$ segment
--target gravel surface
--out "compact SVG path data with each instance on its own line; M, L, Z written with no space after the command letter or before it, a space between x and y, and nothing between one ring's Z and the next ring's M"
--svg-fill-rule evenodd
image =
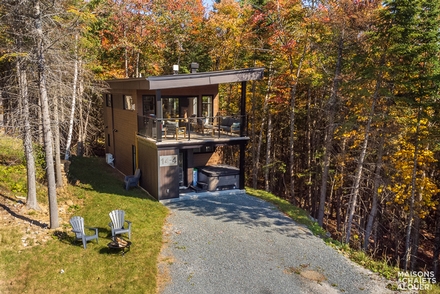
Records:
M158 269L163 273L168 273L169 280L162 288L162 294L192 293L322 293L393 293L385 288L386 282L370 272L358 266L325 244L320 238L313 236L309 230L295 223L270 204L257 198L241 193L240 195L208 197L165 204L171 211L165 233L168 241L161 254L162 263Z

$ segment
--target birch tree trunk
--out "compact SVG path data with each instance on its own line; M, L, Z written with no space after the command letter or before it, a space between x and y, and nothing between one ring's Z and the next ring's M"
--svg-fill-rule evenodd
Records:
M37 47L37 51L36 53L38 69L39 81L38 85L40 94L42 119L43 135L45 152L46 168L47 181L49 204L50 228L54 229L59 227L57 199L55 180L54 164L53 159L53 146L52 148L53 141L51 127L51 120L49 110L48 96L46 83L46 70L45 58L44 37L42 27L42 17L40 9L40 0L34 0L35 20Z
M328 123L327 130L324 147L322 180L321 183L320 195L318 213L318 224L322 227L324 216L326 199L327 187L327 183L329 175L330 159L332 148L333 139L335 128L335 120L337 100L338 91L339 87L340 77L342 66L342 60L344 41L343 42L344 34L342 30L338 45L338 51L336 65L335 69L335 73L331 90L330 98L327 105L327 111Z
M80 111L79 109L80 115L80 123L78 137L77 152L78 156L83 156L84 154L84 147L87 136L88 124L92 105L92 101L90 100L87 101L87 106L85 111L83 111L83 106L82 108L83 100L82 98L79 103ZM79 97L83 97L84 95L84 83L83 76L84 75L80 74L79 85ZM82 64L81 60L79 64Z
M73 81L72 100L70 116L69 123L69 128L67 136L66 148L65 153L65 160L69 160L70 156L70 152L72 139L73 127L74 123L75 111L77 96L78 73L79 69L78 68L78 52L77 54L78 48L78 34L76 34L75 37L75 51L74 72Z
M36 170L34 152L32 142L32 134L30 120L29 102L28 87L27 76L24 62L20 56L17 60L17 71L19 87L19 96L22 103L22 119L24 123L24 139L23 141L26 161L27 181L27 193L26 208L31 209L40 210L37 200L36 193Z

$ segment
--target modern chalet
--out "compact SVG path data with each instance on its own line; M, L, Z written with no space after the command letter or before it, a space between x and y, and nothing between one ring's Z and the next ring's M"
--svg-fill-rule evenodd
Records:
M244 69L209 72L198 72L142 78L118 79L107 81L110 87L104 98L104 120L106 143L106 161L126 175L133 175L138 168L142 173L138 184L158 200L176 198L185 193L196 193L202 191L213 191L233 189L244 189L245 148L249 139L247 133L246 98L246 85L248 81L263 79L264 68L248 68ZM231 114L219 109L219 84L241 83L241 92L240 109L238 113ZM235 148L233 164L224 162L224 148Z

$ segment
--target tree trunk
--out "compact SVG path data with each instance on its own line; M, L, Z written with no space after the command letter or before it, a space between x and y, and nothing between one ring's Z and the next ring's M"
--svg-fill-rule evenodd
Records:
M23 142L25 154L26 161L27 175L27 193L26 208L32 209L39 210L40 208L37 201L36 192L36 172L35 161L32 138L32 134L30 120L29 104L28 87L27 76L24 63L22 59L18 57L17 64L17 71L19 87L19 96L22 103L22 119L24 123L24 138Z
M341 203L345 202L344 201L345 191L344 185L346 173L345 175L345 163L342 163L340 167L340 175L341 173L340 182L340 186L338 189L337 193L338 197L336 199L336 229L338 233L341 233L341 237L344 235L342 233L342 207ZM342 140L341 157L342 157L344 161L346 156L347 142L347 138L344 137ZM341 243L342 242L342 238L341 239Z
M341 72L342 68L342 58L344 42L343 41L344 33L342 32L339 40L338 49L338 53L335 70L335 73L331 90L330 98L327 105L327 111L328 123L327 132L325 140L324 152L323 159L324 157L323 168L319 203L318 214L318 224L322 227L324 217L325 207L327 188L327 183L329 175L330 161L330 156L332 149L333 138L335 127L335 121L334 123L336 112L337 98Z
M421 114L422 110L419 108L418 112L416 132L415 135L416 139L415 144L414 154L412 175L411 184L411 191L409 211L408 221L407 225L405 243L405 252L403 268L406 271L411 260L411 254L412 250L411 243L412 227L414 223L414 216L415 210L414 212L415 200L416 189L417 165L419 149L419 137L421 118Z
M46 84L46 73L44 38L42 27L42 17L40 9L40 0L34 0L35 18L35 22L37 42L38 45L36 54L38 67L39 83L38 85L40 94L42 120L44 144L45 151L46 169L49 204L50 226L51 230L59 227L57 199L55 180L54 164L53 159L53 150L52 146L53 142L51 127L51 122Z
M55 156L55 160L56 182L56 186L59 187L63 187L64 184L63 181L62 173L61 168L61 160L60 139L60 134L59 107L59 97L55 97L54 102L54 119L55 123L54 132L54 140Z
M434 277L438 277L438 269L440 253L440 202L437 207L436 213L435 230L434 250L433 257L432 266L434 273Z
M82 103L83 99L81 99L79 104L80 106L80 124L78 137L79 139L77 146L77 155L81 157L83 156L85 151L84 148L85 142L87 138L88 124L92 105L92 101L90 100L87 101L87 106L85 112L83 112L82 105ZM80 75L79 90L79 97L83 97L84 95L84 84L83 77L84 76Z
M414 215L414 229L412 232L412 240L413 240L411 256L410 270L414 270L415 269L418 255L418 251L420 235L420 228L421 220L419 215L417 211L416 211ZM417 203L422 203L423 199L422 198L423 191L423 187L421 187L421 191L417 190ZM422 177L422 181L423 183L426 178L426 173L427 172L423 171Z
M79 71L78 66L78 57L77 53L78 49L77 50L78 42L78 34L76 34L75 37L75 51L74 72L73 81L72 100L70 117L69 122L69 128L67 136L67 140L65 154L65 160L69 160L70 156L70 152L72 139L73 127L74 123L75 111L77 95L78 72Z
M258 180L259 159L260 158L256 157L257 151L257 145L256 141L258 140L256 137L256 129L255 131L256 123L256 105L255 107L256 100L255 96L256 92L256 85L255 81L252 81L252 87L251 110L251 137L252 143L251 147L252 157L252 188L257 190ZM261 138L262 129L260 129L260 134L259 138ZM262 115L263 117L264 115L264 110ZM255 61L254 64L255 66Z
M83 155L84 139L83 141L84 133L84 119L83 115L84 115L83 111L82 82L81 78L81 74L79 74L79 78L78 85L79 83L78 92L78 127L77 125L78 133L77 152L77 156L82 157Z
M302 66L303 61L304 61L307 50L307 44L305 44L303 50L302 55L299 61L294 79L291 83L291 87L290 92L291 90L290 109L290 120L289 143L289 169L290 183L288 196L292 204L295 204L295 186L294 163L294 148L295 126L295 104L298 84ZM289 59L290 65L290 73L293 74L293 61L291 55Z
M383 132L380 139L378 151L377 155L377 159L374 176L374 180L372 196L372 202L365 231L364 241L363 246L363 251L367 251L369 246L370 238L373 226L377 212L378 206L378 193L380 185L382 167L383 165L384 138Z
M129 77L128 64L128 49L126 45L124 47L124 61L125 73L125 77L127 78ZM123 33L124 37L124 41L126 42L126 29L124 25L124 29Z
M375 108L377 101L379 97L379 92L381 88L382 80L382 72L380 72L377 79L376 84L375 91L373 95L373 99L370 112L365 129L364 140L362 146L360 155L358 160L358 164L356 169L354 181L347 214L346 231L346 235L345 242L349 243L351 235L351 228L354 214L356 209L357 203L357 199L359 195L360 185L365 158L367 151L371 125L373 117L375 112Z
M272 67L271 63L269 67L269 71L268 82L265 97L263 105L261 126L256 151L256 155L255 168L253 172L254 181L257 182L258 178L258 174L260 167L259 160L261 152L262 140L263 142L264 127L267 121L267 129L268 129L267 133L268 141L270 136L269 133L269 122L271 125L270 113L268 101L270 96L273 72L272 71ZM268 168L267 163L268 162L267 157L268 156L267 151L270 157L270 151L266 150L266 165L264 169L265 180L266 178L266 173ZM271 146L266 142L268 150ZM266 191L269 191L269 187L265 186ZM270 163L270 158L269 161Z
M270 109L268 109L267 114L268 119L267 120L267 129L266 150L266 156L264 172L265 190L265 191L269 192L273 192L271 191L270 180L270 174L272 169L271 166L272 159L271 158L272 142L273 132L273 128L272 115Z
M307 92L307 124L306 135L307 157L307 167L306 165L308 177L307 178L307 185L306 183L307 190L304 208L307 209L305 210L311 209L312 189L312 174L311 170L312 166L312 130L311 107L311 92L310 85Z

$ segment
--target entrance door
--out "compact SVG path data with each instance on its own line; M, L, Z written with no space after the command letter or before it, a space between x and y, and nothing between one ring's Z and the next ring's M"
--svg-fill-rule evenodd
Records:
M113 99L112 94L106 94L106 116L107 120L106 131L106 142L107 144L106 149L110 154L115 155L115 141L114 134L115 130L114 123L114 112Z

